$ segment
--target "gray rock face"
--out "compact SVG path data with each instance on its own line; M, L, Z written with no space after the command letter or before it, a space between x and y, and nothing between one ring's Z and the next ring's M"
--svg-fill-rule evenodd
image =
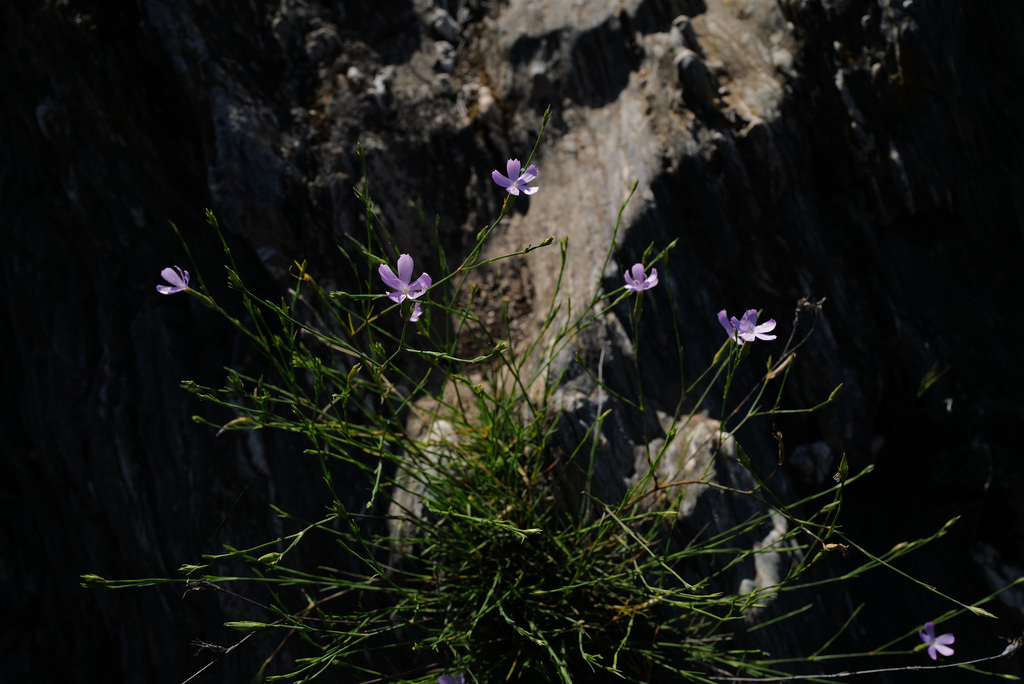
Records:
M200 218L207 205L219 215L249 282L266 293L284 290L291 261L308 258L330 288L346 286L339 246L364 225L351 189L362 184L356 141L367 151L372 196L403 252L433 254L410 198L440 217L440 242L454 260L497 212L502 194L487 176L507 158L527 156L548 103L555 112L537 159L540 187L497 232L491 255L567 235L572 253L563 291L581 305L597 285L612 290L649 244L679 243L659 269L663 286L646 294L639 337L650 406L670 413L680 396L680 376L695 377L719 347L718 309L763 308L785 334L797 298L828 297L824 312L788 381L787 404L810 407L843 382L841 402L816 416L751 425L743 439L748 452L772 460L777 428L807 475L779 477L780 486L804 492L825 455L847 454L854 471L871 461L878 471L843 505L849 532L876 550L933 531L956 513L965 516L944 543L909 560L906 570L962 598L986 595L990 582L1023 565L1019 494L1024 469L1016 455L1024 373L1014 346L1024 331L1015 307L1022 290L1015 275L1024 256L1022 101L1024 4L1014 3L638 0L580 3L550 0L340 3L288 0L267 6L146 0L117 10L86 0L69 3L6 3L2 11L2 295L7 324L0 364L4 479L0 566L7 631L0 639L13 680L182 681L201 665L189 640L230 643L219 623L246 610L216 599L164 591L110 594L79 590L77 576L90 571L113 577L167 575L204 552L261 541L277 534L268 501L308 518L319 514L307 491L319 470L279 434L214 437L189 420L202 409L176 386L184 378L218 385L225 365L256 369L256 359L199 306L153 293L160 268L184 260L166 221L178 223L208 281L219 279L219 250ZM850 631L851 649L874 647L888 623L930 619L946 608L927 597L908 605L904 585L883 581L821 598L812 633L840 624L863 597L876 608ZM622 309L558 361L615 359L605 377L619 391L634 392L629 309ZM519 318L515 335L529 340L553 290L558 254L542 250L512 265ZM611 464L601 476L614 489L635 471L634 449L663 436L662 427L621 420L607 424ZM562 408L579 418L600 400L581 372L569 372ZM266 650L223 659L211 680L250 678ZM969 624L984 653L995 634L1013 634L1024 619L1011 601L999 626ZM619 207L637 180L607 272L603 267ZM769 646L776 653L805 654L806 635L797 631ZM343 563L334 549L309 549L313 562Z

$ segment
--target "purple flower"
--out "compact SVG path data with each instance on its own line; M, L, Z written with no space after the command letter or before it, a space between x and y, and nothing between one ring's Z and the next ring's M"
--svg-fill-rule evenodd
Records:
M413 307L412 311L409 318L409 321L414 323L418 321L422 315L422 307L420 303L416 302Z
M522 192L527 195L533 195L539 188L526 185L538 176L538 168L532 164L520 175L521 164L518 159L509 159L507 163L507 177L495 169L492 173L492 178L496 184L506 189L509 194L518 196Z
M393 288L394 292L389 292L387 296L395 302L400 303L406 299L415 299L421 296L432 284L431 278L427 273L423 273L416 281L410 282L415 261L408 254L401 254L397 263L398 273L397 277L390 267L382 264L379 268L380 277L387 286Z
M166 295L182 292L188 289L189 277L189 273L177 266L165 268L161 272L161 277L172 285L157 285L156 288L159 293Z
M947 633L935 636L933 623L929 621L924 624L924 631L919 631L919 635L923 642L928 645L928 655L933 660L937 660L936 652L944 656L949 656L954 654L954 650L948 646L954 642L956 637L951 633Z
M643 265L640 263L635 263L630 270L624 273L625 285L625 289L635 292L639 292L653 288L658 284L658 280L657 269L652 269L650 276L645 276Z
M465 684L465 679L464 674L461 672L455 675L442 675L438 680L437 684Z
M757 310L751 309L746 311L740 321L735 317L729 319L725 310L719 311L718 316L719 322L726 331L728 336L740 345L757 339L766 340L776 340L776 335L766 334L775 328L777 322L773 319L757 326Z

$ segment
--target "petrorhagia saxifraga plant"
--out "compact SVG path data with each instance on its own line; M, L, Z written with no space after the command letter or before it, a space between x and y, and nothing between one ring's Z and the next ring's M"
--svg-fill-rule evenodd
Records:
M269 634L279 642L257 674L303 682L330 671L332 681L474 682L763 681L832 676L822 663L846 657L849 671L871 656L833 652L857 617L855 610L818 651L801 658L775 659L749 637L758 629L784 629L803 609L760 622L756 616L781 594L811 596L820 583L845 581L882 567L944 535L949 525L926 537L878 554L847 538L838 522L844 490L871 471L852 474L843 458L834 484L799 500L781 501L737 440L737 432L756 416L786 413L779 400L761 405L766 389L777 395L808 332L797 338L801 314L821 312L798 305L790 337L753 385L737 395L737 369L751 354L749 342L774 343L776 321L757 324L757 309L739 318L716 314L728 338L697 380L680 384L689 413L677 412L665 435L645 445L647 467L620 500L605 502L584 491L580 509L564 504L558 414L546 407L561 374L531 367L539 355L548 369L568 342L634 298L634 319L639 321L642 296L676 297L654 268L674 243L627 268L620 289L596 293L565 325L554 325L562 306L554 301L530 340L501 339L461 292L471 272L552 244L554 239L500 257L483 258L483 245L520 195L537 195L536 145L525 165L512 158L491 179L507 193L497 219L479 234L477 246L454 267L439 253L440 279L416 272L413 256L398 249L371 205L368 175L357 195L366 208L366 242L351 259L359 276L367 266L358 255L370 255L380 281L357 277L362 291L333 293L322 288L304 264L298 264L290 296L277 303L248 291L225 244L228 278L248 315L246 323L231 316L182 267L164 268L160 294L189 293L220 313L248 339L266 362L262 376L229 371L224 389L185 383L186 389L232 418L227 423L198 419L223 434L266 427L303 434L322 470L323 518L304 522L282 511L291 533L253 546L239 545L182 567L184 578L109 580L90 573L84 583L112 588L166 584L233 594L265 609L266 619L227 622L246 635ZM683 436L712 392L720 392L733 409L718 421L710 458L728 458L749 473L749 488L719 483L710 467L666 483L658 473L673 449L693 455ZM670 534L686 491L702 487L752 502L750 517L680 545ZM744 592L731 583L732 571L769 553L785 554L789 570L775 582ZM345 553L340 566L301 557L303 546L316 535L334 541ZM919 624L907 622L871 654L911 654ZM936 636L929 621L919 635L931 658L952 655L952 634ZM970 613L983 616L994 594L965 604L942 594L951 607L936 623ZM593 453L607 410L591 421L568 460ZM641 385L631 397L601 383L604 391L620 393L616 410L651 411ZM812 572L841 552L852 558L841 574ZM280 671L275 655L287 644L296 651L292 667ZM251 567L251 576L225 575L222 569L240 561ZM487 342L479 355L459 356L468 339ZM353 492L365 494L366 510L346 509ZM768 545L748 542L770 528L781 530ZM615 254L618 221L606 260ZM212 657L232 657L233 644ZM560 242L563 270L569 245ZM939 591L917 581L920 591Z

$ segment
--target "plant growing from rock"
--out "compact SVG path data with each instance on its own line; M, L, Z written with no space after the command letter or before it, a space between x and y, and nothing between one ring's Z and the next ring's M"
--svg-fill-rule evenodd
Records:
M625 272L621 288L595 294L574 316L555 291L537 337L524 342L498 338L463 294L470 272L554 244L555 238L497 258L483 258L483 246L509 213L517 196L538 193L532 152L525 171L517 158L491 177L507 193L498 218L478 235L476 244L460 264L414 278L417 256L403 252L373 211L368 182L359 196L366 207L367 242L349 258L376 266L358 292L329 291L300 263L287 298L275 303L248 290L222 237L229 281L248 315L245 322L232 316L180 267L163 269L159 293L192 295L224 315L264 358L265 372L257 376L229 370L223 389L184 383L185 389L236 417L224 424L196 418L221 434L268 428L291 431L306 439L306 455L320 462L324 481L310 484L310 496L323 497L323 517L304 521L280 511L292 532L182 566L184 577L113 581L86 574L85 583L115 588L174 583L190 591L227 592L255 606L257 616L225 623L246 635L270 634L276 644L256 674L275 680L307 681L325 673L355 681L461 682L758 681L830 676L817 663L846 656L829 653L858 611L802 659L776 660L757 645L756 630L781 629L805 607L766 618L784 596L810 596L821 583L849 580L893 562L945 533L951 523L929 536L876 555L845 536L838 521L844 490L871 471L851 474L845 458L838 465L834 483L810 497L786 501L771 490L773 472L763 472L736 436L753 417L783 414L781 387L796 359L798 321L811 308L798 306L791 335L752 387L739 388L738 371L758 346L776 340L774 318L760 324L754 308L739 318L716 314L726 336L704 373L685 385L674 414L651 418L643 386L613 387L603 379L603 364L575 360L597 389L597 401L574 413L555 398L565 384L565 354L575 339L629 311L640 321L642 299L668 287L654 267L674 245L648 252ZM619 480L597 477L611 454L605 424L628 410L664 429L627 455L631 465ZM342 565L293 563L298 548L315 537L328 540L342 555ZM922 616L909 616L904 633L873 653L909 653ZM949 633L936 637L930 620L916 648L951 656ZM965 612L992 617L981 605L995 595L965 605L948 596L951 607L935 624ZM303 654L282 671L274 657L288 641L304 641ZM726 501L742 501L746 516L715 522L715 507ZM711 395L720 396L721 416L715 421L699 410ZM459 356L460 342L482 340L486 348L473 357ZM850 556L841 573L817 573L818 566ZM641 366L640 326L633 325L633 365ZM224 574L223 568L242 561L250 575ZM821 410L836 398L839 387L826 401L805 411ZM570 246L559 242L564 270Z

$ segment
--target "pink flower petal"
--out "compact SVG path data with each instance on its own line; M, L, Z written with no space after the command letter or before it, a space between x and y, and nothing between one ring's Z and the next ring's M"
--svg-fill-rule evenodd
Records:
M656 286L659 282L657 270L656 268L653 268L649 277L644 281L645 289L650 289Z
M722 309L717 315L718 320L723 329L726 331L727 335L730 339L736 340L735 317L732 318L732 321L729 320L726 310Z
M179 267L175 266L174 268L169 267L162 270L161 275L165 280L175 286L183 288L187 287L189 278L188 273Z
M510 180L518 180L520 176L521 162L517 159L509 159L507 163L507 175Z
M401 254L397 262L398 277L406 287L410 282L414 266L414 260L407 254Z
M387 265L381 265L378 270L380 277L386 286L396 290L401 290L404 288L405 284L400 278L395 275L391 268Z
M410 299L415 299L424 294L431 285L432 281L429 275L424 272L417 280L408 286L407 294Z

